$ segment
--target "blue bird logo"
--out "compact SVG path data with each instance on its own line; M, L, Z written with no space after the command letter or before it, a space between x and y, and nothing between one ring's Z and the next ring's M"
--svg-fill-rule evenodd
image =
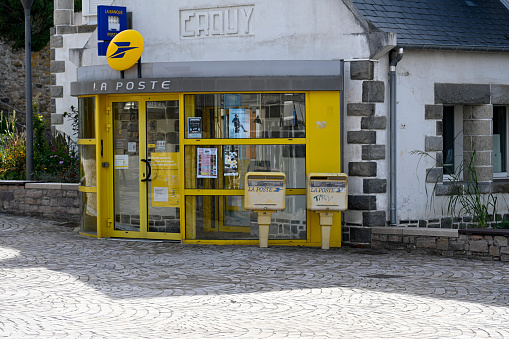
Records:
M122 58L124 57L126 52L130 50L132 50L137 48L139 47L132 47L130 46L131 42L113 42L116 46L117 44L117 49L114 53L109 56L109 58Z

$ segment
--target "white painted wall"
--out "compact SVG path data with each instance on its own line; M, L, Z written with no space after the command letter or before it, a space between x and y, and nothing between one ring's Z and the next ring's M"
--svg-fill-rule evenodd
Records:
M494 53L457 52L437 51L417 51L405 50L404 57L397 66L397 114L398 162L397 166L398 172L397 184L398 216L400 220L435 218L442 216L442 208L446 199L442 197L436 197L434 210L429 208L430 195L433 188L433 184L425 184L426 169L433 167L434 160L428 159L420 159L419 156L409 154L414 150L424 150L425 135L436 135L436 120L425 120L425 105L434 103L434 83L508 84L507 70L509 69L509 59L506 54ZM504 199L500 199L500 211L507 211L508 207ZM426 195L426 185L428 190Z
M346 58L362 58L369 57L365 42L366 38L357 34L365 32L350 10L340 1L329 0L311 1L295 1L287 0L271 1L261 0L255 1L239 0L235 2L219 0L214 2L201 0L190 2L162 0L138 1L117 0L112 5L126 6L128 11L133 12L133 28L141 33L145 41L145 48L142 62L213 61L244 60L326 60ZM209 13L213 11L223 11L229 8L233 10L243 6L247 10L252 10L249 23L249 34L213 35L194 37L188 37L181 35L181 11L192 10L196 13ZM102 64L106 64L106 57L97 57L93 36L89 43L91 50L86 53L83 66ZM245 29L241 16L239 16L239 29Z

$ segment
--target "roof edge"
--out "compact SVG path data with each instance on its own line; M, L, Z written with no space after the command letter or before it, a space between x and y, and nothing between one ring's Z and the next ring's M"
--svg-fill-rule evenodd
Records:
M509 46L493 46L459 45L450 45L428 44L422 44L402 43L398 43L396 47L411 49L422 50L434 50L457 51L464 51L487 52L509 52Z

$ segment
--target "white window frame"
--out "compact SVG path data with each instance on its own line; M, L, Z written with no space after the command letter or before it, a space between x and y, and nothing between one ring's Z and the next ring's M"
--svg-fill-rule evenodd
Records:
M506 141L505 139L506 147L505 161L506 163L506 172L493 172L493 179L507 179L508 175L509 163L508 155L509 151L509 105L494 105L499 107L502 106L506 108L505 112L506 118L505 116L506 122L505 130L506 132ZM494 165L493 161L494 155L493 153L492 158L492 165ZM492 126L492 131L494 131L494 126ZM492 124L494 123L492 120ZM494 148L493 151L494 153Z

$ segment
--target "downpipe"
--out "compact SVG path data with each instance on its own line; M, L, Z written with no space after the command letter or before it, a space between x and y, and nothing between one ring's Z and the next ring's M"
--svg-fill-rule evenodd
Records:
M398 63L403 57L403 48L399 48L396 55L390 58L390 71L389 75L390 89L390 129L389 133L390 137L390 185L389 189L390 203L389 209L390 215L390 225L398 225L397 208L397 196L396 187L397 171L396 167L397 145L397 115L396 106L397 102L396 89L396 67Z

